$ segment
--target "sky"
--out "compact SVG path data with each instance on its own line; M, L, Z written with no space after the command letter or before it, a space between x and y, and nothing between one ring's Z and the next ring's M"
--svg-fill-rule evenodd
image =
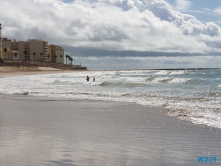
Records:
M74 63L86 66L91 70L128 69L179 68L202 68L221 67L221 0L215 0L210 1L206 0L103 0L24 0L20 1L16 0L0 0L0 21L2 25L2 37L6 37L10 39L23 40L38 38L43 40L47 40L50 44L56 44L61 46L65 49L65 53L70 55L75 59Z

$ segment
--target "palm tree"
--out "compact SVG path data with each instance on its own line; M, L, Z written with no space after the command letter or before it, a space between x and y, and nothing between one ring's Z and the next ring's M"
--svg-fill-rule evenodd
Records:
M35 61L35 57L36 53L34 52L33 51L34 59L34 63Z
M43 62L42 55L43 57L43 53L40 53L41 57L41 61Z
M4 59L6 59L7 48L3 48L5 49L3 50L5 53L5 55Z
M71 66L72 64L73 58L71 57L69 57L70 62L71 60Z
M67 58L71 57L67 54L65 55L66 61L66 65L67 63Z
M61 61L62 64L62 59L63 55L60 55Z

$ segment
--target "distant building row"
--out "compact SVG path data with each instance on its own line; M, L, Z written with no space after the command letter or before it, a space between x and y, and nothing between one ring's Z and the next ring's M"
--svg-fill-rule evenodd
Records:
M48 45L48 42L46 41L41 40L37 39L31 39L27 41L19 41L13 40L13 41L3 37L2 42L2 49L1 58L4 60L8 60L27 61L34 61L43 62L64 63L64 50L62 47L55 45Z

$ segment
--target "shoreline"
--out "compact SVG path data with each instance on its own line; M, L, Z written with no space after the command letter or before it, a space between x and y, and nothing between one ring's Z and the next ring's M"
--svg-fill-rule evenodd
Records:
M157 68L158 69L151 68L147 68L149 69L115 69L103 70L105 69L99 70L87 70L90 71L134 71L139 70L137 71L142 70L220 70L221 68L161 68L163 69Z
M107 70L103 69L97 70L99 69L93 70L67 70L54 68L48 67L23 67L23 69L20 69L16 67L10 66L0 66L0 74L3 73L11 73L28 72L60 72L64 71L65 72L69 71L72 72L87 72L98 71L96 72L105 71L125 71L148 70L220 70L221 68L169 68L155 69L151 68L145 69L109 69Z
M80 70L48 70L48 68L42 67L42 70L38 71L9 71L1 72L0 70L0 78L3 77L23 76L28 75L36 75L53 74L72 73L77 73L81 72L85 73L85 75L89 74L91 72L98 72L100 71L86 70L88 71ZM27 91L23 93L5 94L2 95L18 95L22 96L23 95L28 96L31 98L44 98L45 100L62 101L83 101L81 100L89 101L93 101L98 102L96 101L107 102L116 102L115 100L89 99L80 99L74 98L76 99L66 98L52 97L34 96L30 96ZM204 125L216 128L220 128L221 129L220 127L216 127L216 126L203 123L195 122L190 119L186 118L187 115L181 113L176 115L177 114L172 114L174 111L169 110L169 108L166 108L162 106L162 108L167 109L168 109L167 114L167 116L175 117L176 118L180 120L188 121L194 124L200 125ZM144 103L145 106L153 108L158 108L158 106L145 105ZM144 104L139 104L136 102L130 102L128 103L142 105ZM120 101L120 103L127 103L127 101Z
M204 125L198 125L188 121L184 121L167 115L167 109L161 108L154 108L131 103L125 103L83 100L75 101L57 100L21 95L8 95L0 94L0 103L1 107L0 114L0 127L1 131L0 144L0 163L20 166L27 165L29 161L34 165L96 165L101 166L104 162L108 165L166 165L175 166L179 165L188 166L199 166L198 156L215 156L218 160L211 165L221 165L221 155L220 151L221 147L221 130ZM14 143L15 139L17 143Z

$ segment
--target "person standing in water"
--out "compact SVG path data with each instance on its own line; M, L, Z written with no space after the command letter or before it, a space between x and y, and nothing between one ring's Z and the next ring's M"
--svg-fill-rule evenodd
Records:
M86 79L88 82L90 78L89 77L88 75Z
M95 76L93 79L93 82L95 82Z

